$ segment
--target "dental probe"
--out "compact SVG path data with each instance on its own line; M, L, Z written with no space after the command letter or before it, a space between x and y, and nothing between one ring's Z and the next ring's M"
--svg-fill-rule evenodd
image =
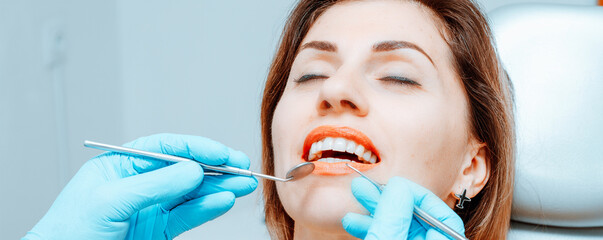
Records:
M205 170L217 171L204 173L204 175L220 175L220 173L225 173L237 175L251 176L255 176L275 181L286 182L296 180L304 177L310 174L314 169L314 164L307 162L299 164L295 166L287 172L285 179L254 172L244 169L224 165L216 166L201 163L192 159L185 158L171 155L151 152L130 148L111 145L86 140L83 145L86 147L113 152L138 156L148 157L153 159L171 162L194 162L199 164Z
M413 214L418 218L422 220L442 233L444 233L456 240L469 240L461 235L445 224L421 209L414 205L414 209ZM377 187L381 193L383 190L385 185L377 182L373 180L355 168L350 165L346 163L345 165L353 170L359 174L364 178Z

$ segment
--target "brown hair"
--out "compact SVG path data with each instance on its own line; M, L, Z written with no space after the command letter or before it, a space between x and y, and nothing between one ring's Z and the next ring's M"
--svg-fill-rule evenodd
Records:
M483 190L472 200L471 205L462 212L458 212L465 224L465 235L471 239L505 239L510 221L514 172L515 141L513 111L512 86L497 57L490 29L486 20L475 3L470 0L412 0L429 9L438 24L442 35L452 52L452 64L464 87L468 97L470 118L470 127L473 135L487 145L490 170L490 178ZM291 67L299 47L307 32L318 17L330 7L345 0L301 0L291 13L285 26L280 45L270 68L265 87L261 109L263 152L263 171L267 174L274 174L274 162L271 127L275 108L284 91ZM265 214L266 224L272 237L278 239L288 240L293 238L294 221L285 211L278 197L275 183L271 181L264 181L263 195L265 203Z

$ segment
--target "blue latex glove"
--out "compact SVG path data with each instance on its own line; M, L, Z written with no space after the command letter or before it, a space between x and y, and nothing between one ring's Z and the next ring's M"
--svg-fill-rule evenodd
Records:
M421 186L406 179L398 177L391 178L381 194L378 188L365 179L360 177L354 179L352 183L352 193L361 204L370 212L371 216L354 213L348 213L342 220L342 224L345 230L355 237L365 239L450 239L437 230L413 216L413 205L415 205L441 221L459 233L464 234L464 225L460 217L436 195Z
M23 239L169 239L224 214L233 206L236 197L251 193L258 186L255 178L233 175L211 176L203 177L203 169L197 163L185 162L175 164L154 160L113 153L105 153L86 162L60 194L45 216L40 221ZM206 164L215 165L226 165L248 169L251 161L241 152L235 151L217 142L201 137L167 134L161 134L139 139L124 146L132 148L191 158Z

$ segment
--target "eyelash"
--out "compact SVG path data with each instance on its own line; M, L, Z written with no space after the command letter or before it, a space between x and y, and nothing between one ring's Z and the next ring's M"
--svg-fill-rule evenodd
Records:
M297 79L294 80L294 82L300 83L305 82L311 80L317 79L321 79L328 78L328 76L317 74L307 74L302 76Z
M405 77L395 76L388 76L384 77L379 79L379 80L398 83L401 84L406 84L414 86L420 86L422 85L415 81ZM294 82L300 83L316 79L321 79L328 78L328 76L316 74L306 74L294 80Z
M415 86L420 86L422 85L415 81L405 77L395 76L388 76L378 79L384 81L399 83L400 84L405 84Z

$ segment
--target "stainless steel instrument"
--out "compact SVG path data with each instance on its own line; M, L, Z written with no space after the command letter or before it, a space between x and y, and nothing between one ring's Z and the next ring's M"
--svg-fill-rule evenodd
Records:
M205 175L220 175L223 173L248 176L254 176L275 181L285 182L297 180L310 174L314 169L314 164L309 162L302 163L295 166L287 172L285 178L281 178L254 172L249 170L223 165L217 166L205 164L191 159L170 155L146 151L130 148L100 143L86 140L83 146L102 150L119 153L152 158L158 160L173 162L183 162L188 161L198 163L205 171L210 170L214 172L204 172Z

